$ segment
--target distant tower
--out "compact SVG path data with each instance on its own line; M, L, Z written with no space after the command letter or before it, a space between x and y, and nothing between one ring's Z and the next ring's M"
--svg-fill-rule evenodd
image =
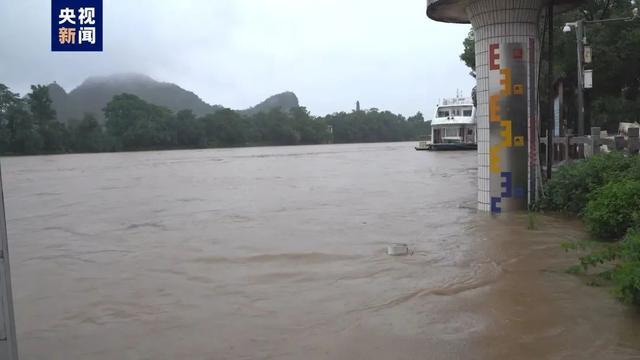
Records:
M360 111L360 103L358 100L356 103L356 111Z

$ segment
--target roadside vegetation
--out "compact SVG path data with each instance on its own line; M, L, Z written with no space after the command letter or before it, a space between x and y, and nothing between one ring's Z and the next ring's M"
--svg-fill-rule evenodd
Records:
M99 122L95 114L87 113L80 119L58 119L51 100L48 87L40 85L31 87L31 92L24 98L12 92L4 85L0 84L0 154L44 154L78 152L92 152L245 146L262 145L289 145L335 143L380 142L414 140L430 132L430 122L426 122L420 112L410 118L377 109L336 113L322 117L313 117L303 106L284 111L278 109L247 115L225 108L197 118L191 110L183 110L176 113L167 108L149 103L132 94L115 95L103 110L105 122Z
M545 186L544 193L539 205L542 210L560 211L580 216L596 241L566 243L562 246L567 250L577 250L583 254L579 259L579 264L569 270L575 273L586 273L594 276L592 283L596 284L600 281L611 281L615 294L624 302L640 306L640 155L628 156L618 152L606 154L600 154L587 159L561 166Z

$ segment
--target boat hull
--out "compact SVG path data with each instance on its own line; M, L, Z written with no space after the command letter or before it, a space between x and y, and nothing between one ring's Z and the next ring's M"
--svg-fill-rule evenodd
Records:
M477 150L477 144L473 144L471 143L467 144L463 143L439 143L437 144L430 144L425 147L415 147L415 150L420 151L440 151L473 150Z

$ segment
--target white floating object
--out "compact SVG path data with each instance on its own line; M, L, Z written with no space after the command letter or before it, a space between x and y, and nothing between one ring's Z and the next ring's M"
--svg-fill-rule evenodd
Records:
M409 250L407 244L392 244L387 247L387 254L391 256L399 256L408 255Z

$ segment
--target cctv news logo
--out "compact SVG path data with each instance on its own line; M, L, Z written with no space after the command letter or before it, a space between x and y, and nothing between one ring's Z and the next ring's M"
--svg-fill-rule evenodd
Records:
M102 51L102 0L52 0L51 39L51 51Z

